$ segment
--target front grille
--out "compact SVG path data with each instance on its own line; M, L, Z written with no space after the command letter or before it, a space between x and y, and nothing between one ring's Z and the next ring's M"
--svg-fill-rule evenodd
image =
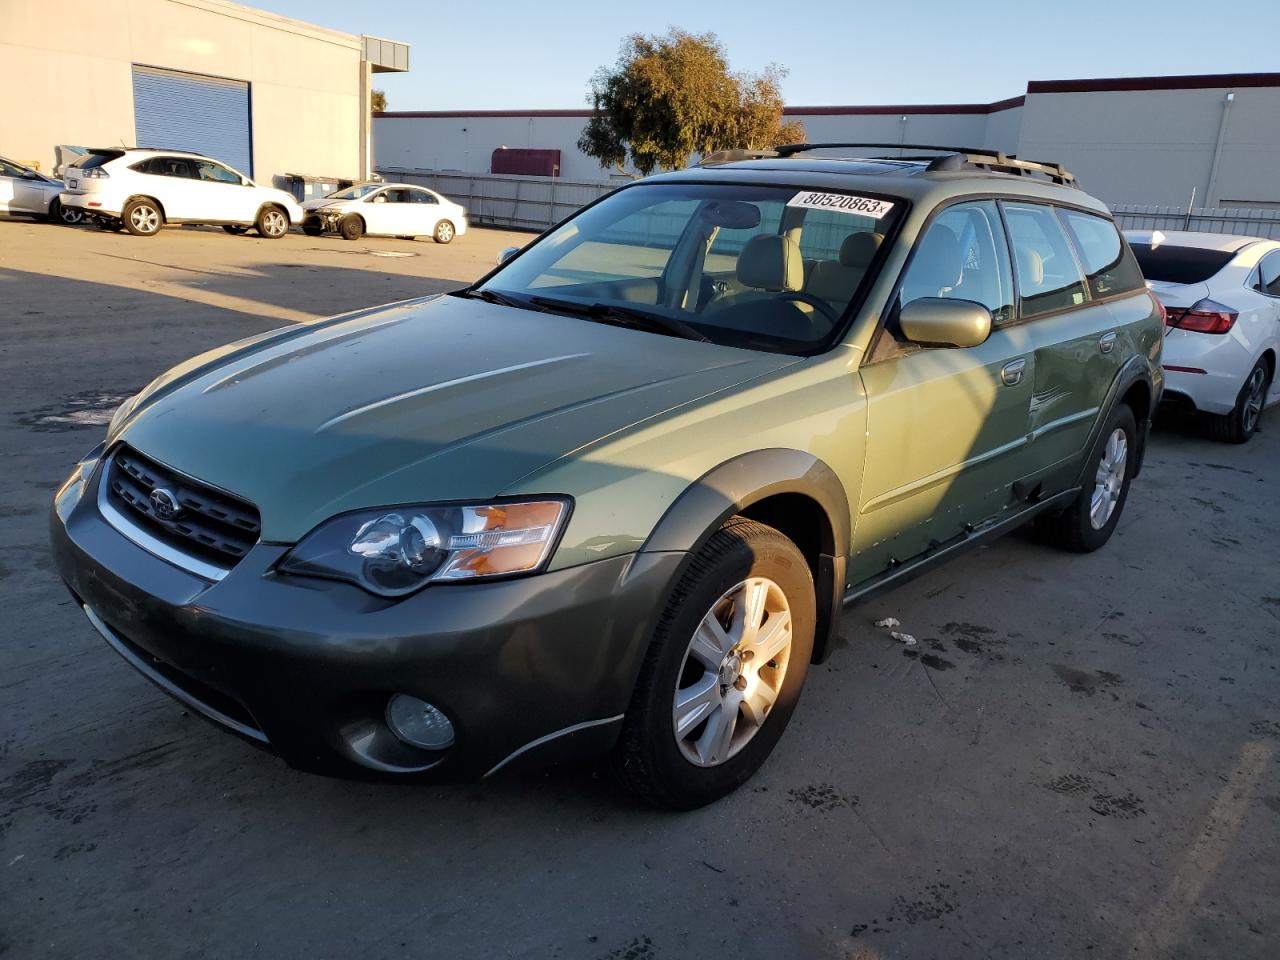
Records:
M181 474L140 454L131 448L122 446L113 455L105 478L108 498L115 507L158 539L185 553L223 567L231 566L241 559L258 540L260 533L260 515L252 504ZM151 496L157 489L169 493L179 508L169 518L159 516Z

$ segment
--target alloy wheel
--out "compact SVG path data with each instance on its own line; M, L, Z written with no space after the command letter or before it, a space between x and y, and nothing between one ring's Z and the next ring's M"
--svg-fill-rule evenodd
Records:
M1250 434L1255 429L1262 412L1265 398L1266 374L1261 365L1254 369L1248 382L1243 411L1243 428L1246 435Z
M272 210L263 215L263 225L266 233L273 238L281 236L288 230L288 223L284 215L278 211Z
M704 767L720 765L739 752L756 735L766 721L781 690L789 662L793 633L792 615L783 589L771 579L757 577L742 581L724 593L702 619L689 644L674 694L672 715L673 731L680 751L689 762Z
M155 233L159 228L159 213L154 208L144 204L139 204L130 212L130 223L141 233Z
M1090 509L1090 522L1093 529L1100 530L1105 527L1114 512L1123 490L1126 473L1127 457L1127 435L1123 429L1117 427L1109 436L1095 475L1095 487L1092 495Z
M84 221L84 213L82 209L74 207L68 207L60 204L58 213L59 217L64 224L71 225L78 225Z
M449 222L441 222L436 229L436 236L442 243L448 243L454 237L454 228Z

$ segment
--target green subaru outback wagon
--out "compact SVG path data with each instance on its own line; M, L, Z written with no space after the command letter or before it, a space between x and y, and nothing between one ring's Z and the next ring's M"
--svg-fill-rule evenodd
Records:
M1141 462L1151 413L1160 395L1162 315L1104 205L1077 188L1062 168L969 149L922 148L919 160L822 158L808 145L753 155L713 155L696 168L641 180L610 194L538 238L471 287L261 335L199 356L163 374L118 410L104 440L57 490L51 521L56 566L93 626L130 665L197 712L309 771L406 779L480 777L521 764L610 752L623 781L652 803L683 809L706 803L744 783L774 749L797 703L809 666L827 657L842 606L1031 520L1048 541L1077 552L1097 549L1112 535Z

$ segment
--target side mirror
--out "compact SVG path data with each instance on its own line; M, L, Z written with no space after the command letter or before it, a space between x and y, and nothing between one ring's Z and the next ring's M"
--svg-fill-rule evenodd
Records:
M959 347L972 347L985 342L990 335L992 327L992 315L984 305L969 300L938 298L919 298L904 305L900 310L899 321L902 332L910 341L923 344Z
M499 254L497 258L497 264L500 265L504 264L514 256L519 253L521 248L512 246L504 248Z

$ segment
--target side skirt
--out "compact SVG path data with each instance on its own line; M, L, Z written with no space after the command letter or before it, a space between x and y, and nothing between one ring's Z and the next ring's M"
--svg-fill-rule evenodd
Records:
M1080 492L1081 488L1077 486L1062 491L1046 499L1028 505L1012 516L948 540L904 563L855 585L844 594L843 604L847 606L911 580L973 547L997 538L1024 524L1042 512L1067 506Z

